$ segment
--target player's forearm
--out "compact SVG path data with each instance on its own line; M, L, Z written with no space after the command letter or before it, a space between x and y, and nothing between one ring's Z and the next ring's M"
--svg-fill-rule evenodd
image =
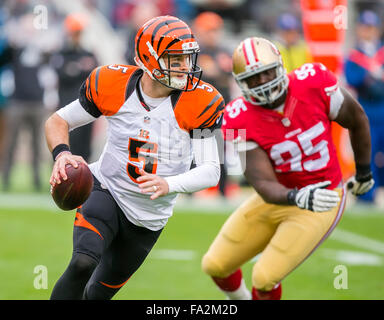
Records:
M199 191L208 188L215 186L218 184L220 176L220 165L217 163L206 163L196 167L185 173L165 178L169 186L169 193L190 193Z
M51 152L57 145L61 144L65 144L69 145L69 135L68 131L69 131L68 123L55 113L45 122L45 134L48 147Z
M370 164L371 160L371 140L369 124L368 119L364 112L362 112L357 118L354 126L349 130L350 138L356 164L361 165L366 165Z
M266 180L254 179L251 176L252 174L245 172L245 176L248 181L258 194L262 197L265 202L273 204L284 205L288 205L288 200L287 196L289 191L291 190L280 184L279 182Z
M203 139L192 139L192 147L195 160L197 166L189 171L185 173L175 176L167 177L166 180L169 186L169 192L190 193L202 190L217 185L220 178L220 163L216 140L214 136Z
M351 95L347 90L341 88L344 97L344 101L342 105L335 121L343 127L349 130L350 138L356 164L361 165L369 165L371 160L371 138L370 134L369 121L362 106Z
M368 139L364 133L360 134L357 132L350 132L350 138L356 164L361 165L366 165L370 164L371 160L371 143L370 139ZM369 133L369 127L367 130L368 130Z
M284 185L280 184L276 177L275 172L269 159L267 153L258 147L250 149L246 153L246 158L244 170L244 175L248 181L255 190L263 199L267 203L283 205L288 203L288 193L291 189L285 187Z

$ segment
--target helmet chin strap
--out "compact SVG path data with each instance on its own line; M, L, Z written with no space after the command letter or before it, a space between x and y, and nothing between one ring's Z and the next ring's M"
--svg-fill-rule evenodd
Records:
M155 80L152 74L139 59L136 58L138 57L134 57L134 60L137 65L145 72L149 75L151 79Z
M176 89L184 89L187 84L187 79L180 79L180 80L174 77L171 77L170 85ZM142 62L135 57L134 56L134 60L137 65L145 72L149 75L151 79L156 80L154 76L145 66ZM163 79L156 79L159 80L161 82L166 82L164 83L168 84L169 80L167 75L165 75Z

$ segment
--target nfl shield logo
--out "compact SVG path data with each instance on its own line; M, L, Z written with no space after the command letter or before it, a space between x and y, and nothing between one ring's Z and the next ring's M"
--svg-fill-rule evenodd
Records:
M150 117L148 116L144 116L144 123L150 124L148 123L150 123Z

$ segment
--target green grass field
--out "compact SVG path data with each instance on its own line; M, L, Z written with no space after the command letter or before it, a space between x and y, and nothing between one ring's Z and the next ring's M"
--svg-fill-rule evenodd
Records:
M16 188L17 192L0 195L0 271L1 281L0 300L11 300L48 299L54 284L66 267L71 255L72 247L72 226L75 212L64 213L56 208L46 193L38 194L23 193L22 188ZM376 210L363 211L352 208L344 213L344 217L335 231L313 255L283 281L283 299L383 299L384 295L383 267L384 263L384 213ZM200 266L201 258L230 212L230 206L209 210L196 206L190 206L186 210L182 205L178 205L174 215L170 220L155 247L143 265L113 299L156 300L186 300L223 299L224 297L216 288L210 278L202 272ZM347 289L338 289L334 288L334 281L338 274L333 271L337 265L345 266L348 273ZM34 284L39 274L34 272L36 266L46 266L48 274L48 288L35 288ZM252 262L243 266L243 272L249 288L251 284Z
M0 241L1 245L0 264L1 284L0 299L48 299L55 282L64 270L71 256L73 212L67 213L43 209L9 209L1 208L0 213ZM284 299L382 299L384 295L383 269L384 252L375 246L369 248L369 239L374 239L376 245L382 244L383 239L382 226L384 222L384 215L373 213L355 215L347 212L338 228L364 237L368 244L349 243L340 237L331 237L303 264L283 281ZM179 209L171 219L155 247L143 265L116 296L115 299L174 299L178 300L201 299L223 299L222 293L218 292L212 282L200 269L200 259L226 217L223 213L211 214L195 211L183 211ZM337 275L333 271L337 265L346 265L348 272L348 289L334 289L333 282ZM48 289L35 289L34 280L39 275L34 273L35 267L40 265L46 266L48 271ZM252 263L244 265L243 272L249 286Z

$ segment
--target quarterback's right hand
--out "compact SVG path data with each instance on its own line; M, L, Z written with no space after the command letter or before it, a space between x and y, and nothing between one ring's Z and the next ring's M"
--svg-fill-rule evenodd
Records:
M78 162L81 162L87 165L88 165L84 159L80 156L74 155L70 152L69 151L65 151L60 154L57 157L55 161L50 179L50 183L52 187L56 184L60 184L61 183L61 179L62 177L64 181L68 179L67 178L65 167L67 164L71 164L73 167L77 168L78 166Z
M296 189L290 191L288 195L288 200L291 204L295 204L300 208L310 210L316 212L323 212L328 211L337 206L340 200L339 194L335 191L326 189L324 188L331 184L331 181L325 181L318 183L309 185L298 190Z

